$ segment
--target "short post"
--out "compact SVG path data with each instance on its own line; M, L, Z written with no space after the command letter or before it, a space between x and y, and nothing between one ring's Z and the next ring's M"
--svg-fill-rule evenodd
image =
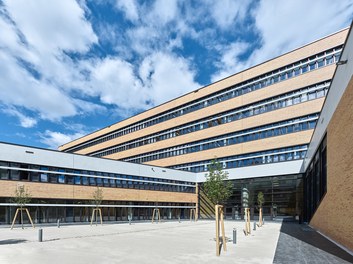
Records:
M57 227L60 228L60 219L58 219L57 222Z
M255 232L256 228L256 221L254 221L253 225L253 229Z
M44 231L40 228L38 231L38 241L40 242L44 241L42 240L43 238L43 232L41 231Z
M265 218L263 217L262 221L262 225L266 224L265 223Z
M236 228L233 228L233 244L236 244L236 238L237 232Z
M128 215L129 226L130 224L131 226L131 217L132 219L131 215Z

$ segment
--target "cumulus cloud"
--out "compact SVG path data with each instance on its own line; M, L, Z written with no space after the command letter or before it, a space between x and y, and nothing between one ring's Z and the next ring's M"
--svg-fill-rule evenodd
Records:
M343 28L349 24L353 16L353 3L349 0L337 1L333 2L329 0L316 1L296 0L283 2L279 0L266 1L262 0L250 14L254 21L253 27L260 37L259 44L257 48L253 50L247 58L240 60L235 57L233 60L234 67L229 67L232 63L224 61L224 57L229 57L229 48L223 49L216 64L219 70L212 77L213 81L263 62L267 60L325 36ZM243 40L229 45L239 46L243 45Z
M260 34L262 40L262 44L260 48L254 52L250 59L250 64L258 63L291 50L312 41L332 33L348 25L353 17L353 3L349 0L345 0L332 2L331 0L310 1L302 0L288 1L284 4L279 0L273 0L271 4L266 1L261 1L254 12L255 25Z
M223 0L221 1L207 1L209 5L210 14L213 19L220 28L223 29L235 28L234 26L238 24L243 22L247 13L251 0L236 1L230 0Z
M29 128L33 127L37 124L37 120L31 117L25 115L16 109L12 107L7 107L9 108L5 108L1 109L2 112L11 116L14 116L18 118L20 122L20 126L25 128Z
M142 63L139 72L147 93L150 94L150 98L145 98L152 101L154 105L159 104L193 90L197 89L201 85L194 81L196 72L192 67L187 59L174 56L171 54L159 52L145 58Z
M100 61L92 67L91 84L91 88L103 103L114 105L120 108L142 110L164 102L194 89L200 86L195 80L195 72L189 62L183 58L174 56L169 53L158 52L146 57L138 67L116 57L110 57Z
M34 2L26 0L10 1L0 1L0 102L4 113L16 117L22 127L32 127L42 120L60 122L69 133L47 131L41 135L42 142L51 146L61 144L86 132L81 130L77 133L63 125L69 118L80 116L117 114L119 119L154 106L191 91L207 83L200 83L200 75L208 75L203 79L215 81L290 50L348 25L353 13L351 1L347 0L333 2L329 0L315 1L296 0L284 1L218 1L204 0L202 4L193 1L163 0L148 1L126 0L110 1L112 11L120 14L118 22L111 22L112 12L106 19L107 3L102 1L88 3L71 0L53 1L39 0ZM105 4L103 11L88 8ZM202 74L205 67L209 73ZM249 41L248 32L252 34Z
M59 132L48 130L44 131L46 132L40 134L40 142L41 142L46 145L50 148L53 149L57 149L59 146L78 138L79 138L85 135L84 134L78 133L70 134L66 134Z
M117 0L115 4L115 6L117 9L122 11L127 19L134 22L135 20L136 22L139 18L138 8L135 0Z
M212 79L210 79L214 82L229 76L243 69L243 64L239 58L239 56L243 55L249 48L249 43L243 42L234 42L236 43L231 43L230 45L223 47L221 47L222 51L221 52L222 55L219 61L220 62L216 62L217 67L222 70L220 70L212 75Z

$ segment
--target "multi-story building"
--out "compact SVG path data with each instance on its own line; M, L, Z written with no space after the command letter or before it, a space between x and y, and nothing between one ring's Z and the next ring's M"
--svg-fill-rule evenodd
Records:
M250 201L254 202L257 191L264 190L266 201L264 213L274 215L300 215L302 200L302 175L300 169L326 96L349 29L345 29L292 51L158 106L154 108L73 141L59 147L61 151L130 162L157 166L199 173L200 182L204 181L207 167L213 159L217 159L229 173L230 179L234 180L234 195L228 202L226 211L228 216L236 217L242 215L242 191L244 187L251 193ZM201 202L200 217L204 216L213 210L207 210Z
M202 187L209 164L214 158L222 163L233 184L233 195L226 205L226 218L241 219L244 207L251 207L252 216L256 215L256 196L260 190L265 194L264 213L266 217L289 216L298 217L353 251L353 232L341 232L342 228L353 230L352 218L353 168L352 163L353 131L353 53L353 35L350 30L346 29L224 79L64 145L57 151L0 143L0 222L8 223L13 216L15 206L10 200L18 183L30 189L33 199L29 206L37 221L51 222L59 218L66 221L87 221L92 206L92 193L98 185L103 189L104 199L102 207L105 220L127 220L129 215L134 219L151 219L153 208L161 208L164 219L188 217L191 209L196 208L200 217L212 216L212 206L202 192Z
M160 208L161 218L170 219L185 218L189 216L190 209L195 208L197 202L195 173L184 172L152 166L129 163L60 152L37 148L0 143L0 223L10 223L16 210L16 206L11 199L14 195L16 189L19 185L23 185L33 197L28 207L36 222L56 222L58 218L63 222L86 222L90 220L91 212L94 207L93 195L99 186L103 193L103 220L110 221L128 220L129 215L134 220L144 220L151 219L153 208Z
M73 141L59 147L61 151L125 161L166 167L196 172L206 171L211 159L216 158L224 164L224 168L234 168L258 164L303 159L330 84L348 30L346 29L295 50L180 97L149 110ZM273 154L280 151L285 152L287 156L275 158Z

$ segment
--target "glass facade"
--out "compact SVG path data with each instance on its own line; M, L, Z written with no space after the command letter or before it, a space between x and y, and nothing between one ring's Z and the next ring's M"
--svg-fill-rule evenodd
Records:
M304 201L305 199L304 208L304 221L309 222L327 191L327 137L325 136L315 154L313 159L309 165L304 177Z
M258 219L257 196L259 192L263 192L265 200L263 207L263 215L268 219L272 219L278 217L300 217L303 200L303 191L302 174L296 174L294 175L288 175L267 177L251 178L246 179L232 180L233 186L233 193L230 199L225 204L225 213L227 219L243 219L244 213L244 208L249 207L251 214L251 219ZM210 217L212 206L203 195L201 185L200 198L200 218L206 218Z
M103 204L107 206L102 208L102 213L103 221L109 221L113 222L120 221L128 221L129 213L134 221L152 220L152 213L154 208L159 208L162 220L168 220L185 219L188 219L190 214L190 207L196 206L194 204L182 203L163 203L145 202L108 201L103 201ZM92 201L84 200L66 200L36 199L32 199L31 204L40 204L40 206L27 206L34 223L56 223L59 219L62 223L79 222L86 223L90 222L93 208L84 205L90 205ZM0 206L0 224L10 224L14 216L17 206ZM0 198L0 203L8 203L10 199ZM30 223L26 215L24 215L24 223ZM55 206L45 206L45 204L53 205Z
M298 146L290 147L269 150L251 153L220 158L216 160L223 164L223 168L234 168L257 165L273 163L296 160L300 159L304 159L307 149L308 145L302 145ZM211 164L212 160L205 160L196 162L178 165L172 166L170 168L190 171L195 172L202 172L208 170L208 165Z

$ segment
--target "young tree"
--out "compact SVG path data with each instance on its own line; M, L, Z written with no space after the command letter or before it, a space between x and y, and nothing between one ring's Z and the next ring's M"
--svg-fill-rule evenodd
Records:
M102 202L103 198L103 190L101 188L97 187L97 189L93 192L92 196L93 200L93 205L94 203L95 207L93 210L91 220L91 225L92 225L94 214L95 212L96 220L96 224L97 226L98 213L99 211L100 216L100 220L102 225L102 213L100 208L99 208Z
M262 218L262 207L265 202L264 196L263 192L260 191L257 196L257 202L259 209L259 226L262 226L263 223Z
M103 199L103 190L101 188L97 187L97 189L93 192L92 196L93 200L93 202L97 209L101 204Z
M262 208L262 204L263 205L265 201L263 192L260 191L258 194L257 199L257 203L259 208Z
M207 196L211 201L212 203L217 204L223 204L231 195L233 186L231 182L227 181L228 177L228 172L223 171L223 167L221 163L215 160L214 159L208 167L209 172L206 176L206 181L203 186L204 189Z
M23 225L23 210L26 204L30 202L31 200L31 196L28 190L26 190L24 186L18 186L15 191L14 197L13 200L20 208L20 217L22 229L24 228Z

